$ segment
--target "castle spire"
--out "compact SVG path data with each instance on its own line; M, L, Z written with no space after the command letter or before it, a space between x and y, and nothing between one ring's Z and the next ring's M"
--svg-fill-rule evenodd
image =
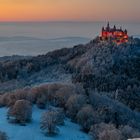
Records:
M110 25L108 21L107 26L107 31L111 30L110 29Z
M110 27L110 25L108 21L107 26L109 29Z

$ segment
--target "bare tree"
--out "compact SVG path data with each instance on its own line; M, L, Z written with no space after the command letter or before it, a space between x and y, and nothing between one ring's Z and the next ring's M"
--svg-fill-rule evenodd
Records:
M44 113L43 114L41 118L41 126L40 127L42 131L45 135L54 135L58 133L59 131L59 129L57 127L57 122L56 124L57 117L55 112L53 111L48 111Z

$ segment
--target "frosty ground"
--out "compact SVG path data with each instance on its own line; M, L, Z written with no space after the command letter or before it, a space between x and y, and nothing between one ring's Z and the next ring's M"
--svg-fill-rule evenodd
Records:
M65 125L59 127L60 132L57 136L53 137L46 137L41 133L40 126L40 118L43 111L44 113L44 110L41 110L36 107L33 107L32 122L33 123L28 124L25 126L21 126L14 124L12 124L8 123L6 117L7 113L7 109L5 108L0 108L0 131L2 131L6 132L10 140L45 140L65 140L89 140L89 136L86 134L80 131L80 126L71 122L67 118L65 121Z

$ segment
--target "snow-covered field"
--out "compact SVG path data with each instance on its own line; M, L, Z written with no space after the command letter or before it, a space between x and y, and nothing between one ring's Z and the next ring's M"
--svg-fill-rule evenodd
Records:
M6 117L7 109L5 108L0 108L0 131L2 131L6 132L10 140L88 140L90 139L88 135L80 131L80 126L71 122L67 119L66 121L65 119L65 125L59 127L60 132L57 136L53 137L46 137L41 133L40 126L40 119L41 113L45 110L41 110L36 107L34 107L33 110L32 119L32 123L31 123L26 126L21 126L13 124L9 124L7 121Z

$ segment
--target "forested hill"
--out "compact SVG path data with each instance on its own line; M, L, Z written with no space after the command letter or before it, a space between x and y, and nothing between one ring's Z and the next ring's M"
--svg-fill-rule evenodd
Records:
M2 61L0 61L0 84L2 88L0 92L4 92L4 90L11 90L15 88L22 87L29 85L44 83L49 82L63 82L78 83L82 83L85 89L91 89L97 90L102 93L102 92L111 98L115 98L128 105L133 109L139 109L140 111L140 106L138 102L140 98L140 94L138 94L140 91L140 39L134 39L129 42L125 44L117 45L112 42L101 42L96 38L87 44L74 46L73 48L65 48L51 52L50 52L45 55L39 55L39 56L20 59L10 60L12 57Z
M20 124L27 124L32 117L31 114L32 106L34 109L34 114L37 110L35 106L41 109L45 109L45 116L43 115L41 123L47 125L45 128L41 126L40 128L48 133L53 131L49 131L47 122L53 119L47 119L51 117L56 121L51 121L51 125L54 126L53 134L56 130L56 127L63 123L65 116L75 122L79 124L82 130L90 134L92 140L126 140L130 138L140 138L140 39L132 39L128 43L117 45L111 41L100 42L97 38L84 45L78 45L71 48L66 48L47 53L46 55L41 55L34 57L23 57L17 56L1 58L0 61L0 107L8 107L7 118L9 123L3 118L3 123L8 125L0 125L2 130L4 129L8 136L13 137L13 135L9 129L10 122ZM6 108L0 108L1 116L6 116L4 112ZM26 128L30 128L35 121L28 124ZM26 116L30 118L26 120L22 119ZM0 131L0 135L7 135ZM76 139L82 138L80 134ZM33 134L35 129L30 129ZM33 114L33 120L37 116ZM23 114L20 117L16 114ZM16 132L21 129L15 129ZM39 131L36 132L37 136ZM53 117L52 114L56 114Z

